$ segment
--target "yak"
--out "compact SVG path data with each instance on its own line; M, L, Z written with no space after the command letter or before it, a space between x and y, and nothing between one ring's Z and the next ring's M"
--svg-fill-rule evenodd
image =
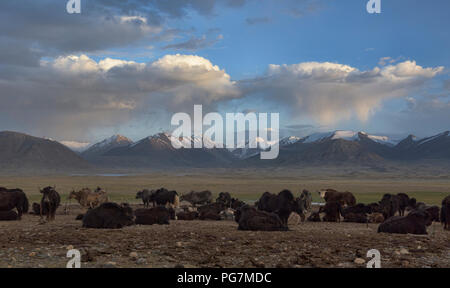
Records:
M312 222L321 222L320 213L318 212L313 212L307 219L307 221Z
M440 216L441 220L441 222L444 226L445 231L446 230L450 230L450 196L447 196L447 197L443 199L442 204Z
M395 216L388 219L379 225L378 229L378 233L385 233L408 234L427 235L426 227L431 225L430 216L428 212L421 210L414 210L406 216Z
M251 231L288 231L287 225L285 225L277 214L259 210L255 208L248 205L244 205L236 211L235 220L238 224L238 230Z
M160 225L169 224L169 220L172 218L169 209L163 206L158 206L153 208L147 209L139 209L135 210L135 222L136 224L147 225L159 224Z
M143 190L136 193L136 199L142 199L143 203L145 208L148 208L150 204L151 200L151 197L152 191L150 191L146 189Z
M215 202L217 203L206 204L208 205L200 206L198 209L199 215L199 219L202 220L221 220L220 216L220 212L221 212L226 209L226 207L223 203L219 202Z
M163 205L163 206L167 205L173 208L175 208L179 206L179 197L177 192L175 191L170 191L164 188L161 188L151 193L150 197L150 201L153 202L153 206L159 205Z
M129 226L134 224L133 213L132 209L128 206L119 205L115 203L107 202L95 208L87 211L83 218L83 227L86 228L113 229L119 229L125 226Z
M43 193L40 205L40 213L41 217L44 216L43 211L47 211L46 216L47 221L53 221L55 218L56 211L60 204L60 197L59 193L55 190L55 187L50 187L50 186L40 190L41 195Z
M192 191L186 194L181 195L180 197L180 201L186 201L192 204L193 205L203 205L212 203L212 195L211 191L206 190L204 191L198 192Z
M222 203L225 207L230 208L232 203L232 198L229 192L220 192L218 198L216 199L216 203Z
M289 217L292 212L296 212L299 214L304 214L300 210L298 203L296 202L292 193L288 190L283 190L276 195L266 192L262 195L258 202L258 206L257 207L259 210L268 212L275 213L279 216L283 224L286 225Z
M69 195L69 201L70 199L74 199L83 207L94 208L103 203L108 202L108 197L105 191L104 191L99 187L93 192L88 188L84 188L81 190L77 192L76 191L72 191Z
M327 202L339 202L341 206L352 206L356 205L356 199L354 195L350 192L339 192L333 189L326 189L318 191L318 192L321 198L322 198Z
M8 211L0 211L0 221L13 221L18 220L18 215L14 210L10 210Z
M340 202L335 201L333 202L327 202L324 206L320 207L319 212L320 213L325 213L325 215L322 220L325 222L340 222L340 215L342 215L342 207Z
M28 213L29 205L28 199L25 193L20 189L7 189L1 186L0 191L0 211L9 211L16 208L19 221L21 218L23 213Z
M199 213L196 211L183 211L176 214L178 220L192 221L193 220L197 219L199 217Z
M385 219L387 219L395 215L397 211L401 217L402 214L400 206L400 197L396 195L388 194L384 194L382 199L380 202L380 209Z

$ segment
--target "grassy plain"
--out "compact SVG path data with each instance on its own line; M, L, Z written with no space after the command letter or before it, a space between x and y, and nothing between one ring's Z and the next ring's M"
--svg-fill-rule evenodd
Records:
M164 187L175 190L182 194L191 191L211 190L215 196L221 191L228 191L235 197L251 202L257 200L262 193L266 191L275 193L285 189L291 189L297 196L302 189L307 189L313 192L313 201L320 202L316 190L326 188L331 188L341 191L348 191L353 192L359 202L368 203L380 200L384 193L395 193L404 192L420 201L430 204L439 204L445 196L450 195L450 178L440 175L422 177L412 174L378 173L371 171L361 171L357 173L343 169L337 172L324 169L315 169L311 170L303 169L296 170L274 169L216 169L212 170L202 169L188 169L190 170L148 172L141 174L56 175L36 176L0 176L0 186L11 188L22 188L33 202L40 198L38 187L55 186L62 196L64 202L71 190L86 187L93 189L99 186L105 189L109 194L111 200L119 202L136 202L135 195L137 191L144 188L153 189Z

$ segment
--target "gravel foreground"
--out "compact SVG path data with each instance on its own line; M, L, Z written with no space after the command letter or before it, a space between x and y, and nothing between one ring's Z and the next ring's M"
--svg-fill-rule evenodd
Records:
M183 267L187 268L202 267L264 267L269 268L280 267L301 268L366 267L366 262L371 260L365 256L368 250L377 249L381 252L381 266L396 268L450 268L450 232L444 230L438 222L428 228L428 236L382 234L376 233L378 224L337 223L314 223L308 222L290 225L291 232L258 232L238 231L236 222L230 221L172 221L170 225L134 226L116 230L90 229L81 228L81 221L76 221L75 216L83 211L77 206L71 208L69 214L63 215L61 207L54 222L42 224L39 216L24 215L22 221L0 222L0 268L33 267L53 267L64 268L69 260L66 256L68 249L78 249L81 253L81 267L116 268L114 267L162 268Z

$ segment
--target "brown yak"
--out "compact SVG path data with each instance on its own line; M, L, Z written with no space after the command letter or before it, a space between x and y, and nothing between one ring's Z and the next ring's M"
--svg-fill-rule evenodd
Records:
M105 191L104 192L101 188L97 188L93 193L89 188L85 188L77 192L76 191L72 191L69 196L69 199L76 199L81 206L89 208L94 208L99 206L100 204L108 202L108 197Z
M352 193L350 192L339 192L335 190L331 189L322 189L324 190L319 190L318 192L321 198L322 198L327 202L338 202L343 206L352 206L356 205L356 199Z

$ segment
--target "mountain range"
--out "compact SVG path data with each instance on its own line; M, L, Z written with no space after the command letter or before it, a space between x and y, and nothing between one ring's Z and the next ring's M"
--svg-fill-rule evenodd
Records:
M260 139L256 139L262 148L250 148L248 141L244 148L232 149L175 149L171 144L171 135L167 133L160 133L135 142L121 135L116 135L90 146L83 151L72 150L60 143L54 140L35 137L20 133L7 131L0 133L0 171L9 170L13 171L34 169L62 171L86 171L92 169L147 169L191 167L256 167L260 166L269 167L300 167L306 165L338 165L343 164L373 166L378 166L388 163L418 163L429 160L440 161L448 163L450 159L450 135L448 131L429 137L419 139L412 135L398 141L385 136L371 135L363 132L343 131L337 131L313 134L306 137L291 136L279 140L280 148L279 158L272 160L260 160L259 153L269 144ZM181 140L193 143L202 139L194 137L185 137Z

